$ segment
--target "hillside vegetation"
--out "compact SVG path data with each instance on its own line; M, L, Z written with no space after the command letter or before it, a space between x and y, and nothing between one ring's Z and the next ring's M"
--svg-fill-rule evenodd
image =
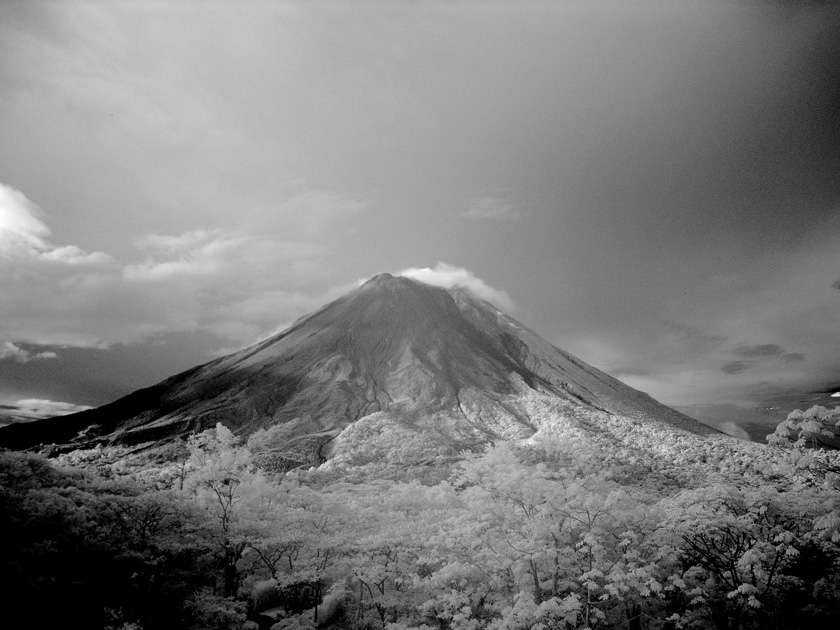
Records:
M840 459L835 452L809 448L836 423L837 413L819 409L791 415L765 447L720 435L699 435L634 418L595 412L552 397L533 395L528 402L535 433L468 450L436 437L433 422L375 413L346 428L331 444L330 460L316 468L287 470L289 462L276 455L271 429L254 433L244 445L222 424L164 448L120 447L75 451L49 461L37 455L4 452L0 458L0 507L5 530L0 557L7 606L30 619L29 627L53 628L71 621L80 627L130 630L240 628L513 629L834 628L840 612Z

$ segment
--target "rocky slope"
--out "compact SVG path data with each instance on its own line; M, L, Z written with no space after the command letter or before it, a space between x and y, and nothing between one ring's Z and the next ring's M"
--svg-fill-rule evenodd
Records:
M131 444L169 439L207 428L221 422L244 436L269 427L288 448L309 451L311 461L322 457L324 446L349 425L376 412L427 423L431 417L441 440L486 441L497 437L532 433L535 427L525 402L529 395L553 396L583 408L665 424L695 433L708 433L714 430L667 407L544 341L540 336L466 290L437 288L406 278L382 274L263 342L174 376L150 388L140 390L103 407L68 416L0 429L0 445L24 449L43 443L89 444L95 442Z

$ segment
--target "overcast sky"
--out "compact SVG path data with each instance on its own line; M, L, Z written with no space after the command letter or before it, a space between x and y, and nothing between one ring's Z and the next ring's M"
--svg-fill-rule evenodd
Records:
M672 406L759 405L779 394L840 385L840 11L835 3L703 1L414 2L5 2L0 3L0 406L62 410L105 402L265 337L379 272L405 272L439 283L467 283L560 347Z

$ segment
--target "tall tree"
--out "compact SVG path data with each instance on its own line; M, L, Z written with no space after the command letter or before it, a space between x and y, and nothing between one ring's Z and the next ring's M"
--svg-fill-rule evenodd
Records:
M249 450L240 445L237 437L223 425L219 424L214 428L192 437L187 441L190 453L183 489L207 514L213 525L213 533L222 575L221 596L237 597L243 576L242 561L248 551L273 528L281 505L279 488L254 467Z

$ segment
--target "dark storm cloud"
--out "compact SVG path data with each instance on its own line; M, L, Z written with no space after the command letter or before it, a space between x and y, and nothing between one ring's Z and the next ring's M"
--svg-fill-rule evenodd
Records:
M736 356L743 357L741 360L732 361L727 363L720 368L722 372L728 375L733 375L740 374L757 367L762 360L780 358L786 363L797 363L805 361L805 355L799 352L785 352L783 348L776 344L760 344L762 345L744 346L737 347L733 352Z
M696 327L681 322L670 320L663 321L664 326L677 334L686 341L705 346L714 346L727 341L726 337L718 335L713 335L705 333Z
M840 279L839 279L832 283L832 287L838 290L840 290Z
M758 358L778 356L784 353L784 350L779 345L773 344L761 344L763 345L745 346L739 346L734 352L737 356L745 358Z
M739 374L748 370L754 367L754 361L742 360L740 361L733 361L721 367L721 371L729 375Z
M778 357L783 359L786 363L795 363L804 361L806 357L802 352L786 352L780 345L774 344L761 344L750 346L740 346L733 351L734 354L745 359L766 359ZM749 363L745 361L741 363Z

